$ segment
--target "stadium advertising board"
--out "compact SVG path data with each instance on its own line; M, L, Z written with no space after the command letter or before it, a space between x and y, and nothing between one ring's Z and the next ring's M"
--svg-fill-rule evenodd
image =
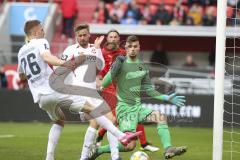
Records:
M27 20L33 19L37 19L41 21L41 22L45 22L44 21L47 16L49 8L49 4L30 3L14 3L11 5L10 12L10 25L9 23L10 29L10 34L12 35L16 35L23 36L24 34L23 28L24 24Z

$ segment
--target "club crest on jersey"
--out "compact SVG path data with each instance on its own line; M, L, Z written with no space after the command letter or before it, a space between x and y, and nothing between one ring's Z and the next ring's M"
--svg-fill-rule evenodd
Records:
M93 47L91 52L95 54L96 54L96 49L94 48Z

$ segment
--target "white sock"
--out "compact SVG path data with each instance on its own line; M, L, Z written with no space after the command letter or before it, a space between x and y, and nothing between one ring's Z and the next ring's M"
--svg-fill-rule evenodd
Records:
M63 127L57 124L53 124L50 130L48 139L47 154L51 154L54 155L54 152L60 136L62 131Z
M116 137L119 139L120 138L124 136L125 134L119 130L116 126L114 126L112 122L104 116L102 116L95 118L95 119L99 125L105 129L110 132Z
M111 159L114 160L118 159L120 157L119 155L118 144L118 140L114 135L109 132L107 132L107 136L111 152Z
M80 160L84 160L88 159L89 149L90 145L93 144L95 136L97 131L96 129L89 126L85 134L84 142L83 144L81 156Z

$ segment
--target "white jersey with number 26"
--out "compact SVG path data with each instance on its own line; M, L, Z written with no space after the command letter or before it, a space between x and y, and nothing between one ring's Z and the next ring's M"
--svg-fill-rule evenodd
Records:
M19 73L23 73L27 76L29 88L30 88L34 101L36 104L38 102L41 95L44 95L53 93L54 91L50 88L49 83L49 78L53 71L49 65L42 59L41 54L45 53L46 52L50 52L49 49L49 44L47 40L45 39L32 39L30 42L21 47L18 54L18 71Z

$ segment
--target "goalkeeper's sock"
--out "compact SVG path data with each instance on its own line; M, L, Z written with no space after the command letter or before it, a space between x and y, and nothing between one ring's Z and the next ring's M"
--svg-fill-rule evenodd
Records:
M53 124L50 130L48 139L47 154L51 154L54 155L54 152L58 142L60 136L62 131L63 127L57 124Z
M110 145L104 145L106 146L102 146L98 148L97 153L100 155L104 153L110 153L111 152L110 147ZM127 152L128 151L125 147L125 146L120 143L118 143L118 148L119 152Z
M168 127L168 125L166 124L159 124L157 128L158 134L160 136L162 144L164 148L165 149L166 149L171 146L172 146L171 142L171 138L170 133Z

